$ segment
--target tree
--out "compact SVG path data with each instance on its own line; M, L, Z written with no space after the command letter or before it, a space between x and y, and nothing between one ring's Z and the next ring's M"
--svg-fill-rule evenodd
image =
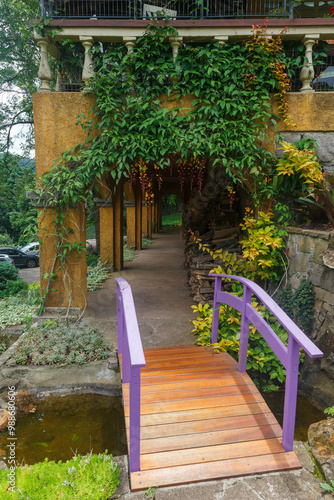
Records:
M11 144L15 125L24 125L25 153L33 149L33 133L32 92L36 90L37 86L38 60L38 48L33 38L32 30L29 21L38 17L39 0L0 0L0 9L1 13L0 22L0 151L7 152Z
M35 188L35 171L34 162L20 159L19 157L6 153L0 157L0 183L1 187L0 198L0 234L5 235L9 235L13 240L23 244L34 238L37 231L36 225L37 219L37 211L26 198L26 191Z

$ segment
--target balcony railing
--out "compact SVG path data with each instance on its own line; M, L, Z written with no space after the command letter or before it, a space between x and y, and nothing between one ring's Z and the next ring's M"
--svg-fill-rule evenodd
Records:
M290 0L203 0L201 4L198 0L40 0L42 17L55 19L70 18L83 18L136 19L150 19L168 17L174 19L219 19L232 18L292 17L293 11ZM301 17L298 12L297 17Z

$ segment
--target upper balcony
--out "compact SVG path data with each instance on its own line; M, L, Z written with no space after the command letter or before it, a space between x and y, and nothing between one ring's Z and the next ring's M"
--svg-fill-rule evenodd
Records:
M111 19L146 20L167 17L171 19L191 19L195 20L204 19L212 20L231 19L280 18L298 19L303 18L323 18L329 15L331 7L334 7L334 0L250 0L40 0L42 18L54 19Z

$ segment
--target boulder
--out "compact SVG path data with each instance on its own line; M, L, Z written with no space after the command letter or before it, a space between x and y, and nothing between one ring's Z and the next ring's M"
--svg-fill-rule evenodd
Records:
M321 467L325 476L327 483L334 478L334 419L327 419L313 424L309 427L308 434L308 440L311 447L313 455Z
M0 431L6 428L8 424L8 411L5 409L0 409Z

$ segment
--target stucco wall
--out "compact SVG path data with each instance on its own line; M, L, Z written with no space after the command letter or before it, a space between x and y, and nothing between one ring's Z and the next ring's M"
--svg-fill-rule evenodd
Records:
M316 293L315 316L311 338L325 355L322 359L312 360L306 356L301 371L301 377L299 386L302 391L324 407L334 405L334 279L334 231L330 232L289 228L289 234L287 244L287 253L290 264L288 272L288 281L294 292L304 278L311 282Z

